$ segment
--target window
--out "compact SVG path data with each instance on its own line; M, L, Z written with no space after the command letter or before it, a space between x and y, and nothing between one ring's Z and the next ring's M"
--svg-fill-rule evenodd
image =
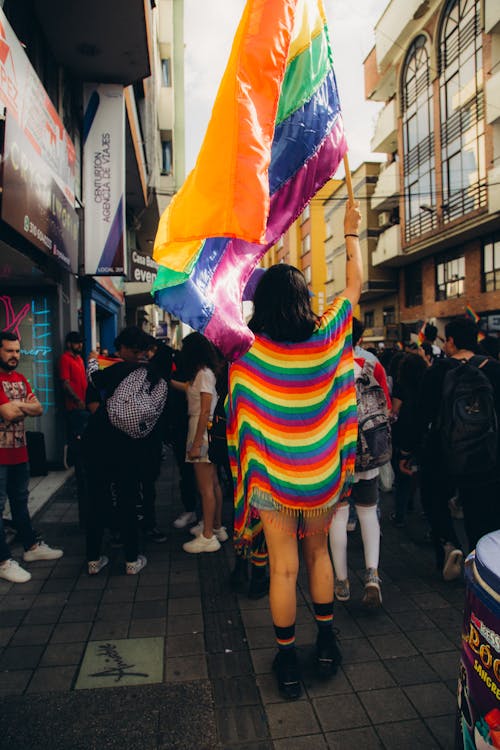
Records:
M166 140L161 142L162 152L162 164L161 171L162 175L167 175L171 174L172 170L172 144L170 140Z
M483 282L482 286L484 292L492 291L500 289L500 233L490 240L486 240L483 244Z
M395 308L393 307L388 307L383 309L383 326L391 325L396 323Z
M308 284L312 283L311 282L312 275L311 272L311 266L308 266L303 269L304 276Z
M487 198L484 135L484 113L482 43L480 12L481 0L449 0L443 19L440 35L440 105L443 176L443 220L446 222L485 205Z
M302 250L302 254L304 254L310 251L311 247L311 238L309 234L306 234L302 239L301 246Z
M302 213L301 218L302 223L309 219L310 217L310 205L308 204Z
M429 56L425 36L418 36L411 45L406 58L403 79L403 89L402 93L403 111L404 181L406 198L405 205L405 236L407 241L432 229L436 222L436 213L432 209L428 211L422 210L421 205L433 207L436 200L434 146L432 118L432 86L430 80Z
M334 258L330 257L326 259L326 281L328 282L333 281L334 277L334 264L333 259Z
M417 306L422 304L422 271L421 264L419 263L409 266L405 270L405 299L407 307Z
M171 64L170 59L161 59L161 71L162 87L171 87Z
M374 311L372 310L370 311L365 311L364 314L364 327L367 328L372 328L374 325Z
M436 263L436 300L438 301L461 296L464 292L465 266L465 260L463 255L462 255Z

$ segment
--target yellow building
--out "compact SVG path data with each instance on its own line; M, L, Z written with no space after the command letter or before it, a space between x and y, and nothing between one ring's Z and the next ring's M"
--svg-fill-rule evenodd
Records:
M313 310L320 315L325 311L326 295L327 269L325 255L325 244L327 236L327 226L325 222L324 201L341 185L343 181L332 179L317 193L302 213L280 240L266 255L262 262L262 266L266 268L281 262L290 264L300 269L304 274L313 295L312 300Z

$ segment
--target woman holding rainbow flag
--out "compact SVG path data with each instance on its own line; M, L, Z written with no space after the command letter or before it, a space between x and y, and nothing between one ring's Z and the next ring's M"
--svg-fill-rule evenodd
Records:
M270 603L278 650L273 666L281 693L288 699L297 699L301 692L299 667L295 647L296 587L299 564L298 538L303 538L303 550L318 633L316 645L317 670L320 676L327 677L335 673L342 659L333 630L333 572L328 550L328 530L336 503L349 491L354 469L357 429L351 337L352 323L352 306L358 302L362 283L362 263L358 236L361 215L357 204L348 202L344 222L346 246L346 288L318 321L312 310L307 283L299 269L283 264L272 266L262 277L255 292L254 313L248 325L255 335L255 341L249 351L229 367L228 442L235 489L235 539L243 543L250 534L250 521L255 514L260 515L269 552L270 576Z

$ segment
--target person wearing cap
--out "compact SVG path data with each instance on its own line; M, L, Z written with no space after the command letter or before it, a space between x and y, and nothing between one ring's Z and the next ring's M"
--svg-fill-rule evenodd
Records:
M59 376L64 394L66 418L68 452L75 468L75 474L80 509L82 507L85 483L83 465L81 454L81 438L88 421L89 413L86 408L85 401L87 385L87 378L85 365L82 357L83 337L78 331L70 331L66 336L65 340L66 348L59 361Z

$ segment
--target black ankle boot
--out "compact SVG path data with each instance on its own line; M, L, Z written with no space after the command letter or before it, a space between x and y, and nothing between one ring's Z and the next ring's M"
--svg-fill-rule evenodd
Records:
M316 664L318 677L326 679L335 675L342 662L342 655L335 635L332 630L327 633L318 635L316 646Z
M295 649L289 650L279 650L273 662L273 670L276 675L280 694L287 700L295 700L299 698L302 692L300 680L300 673L299 666Z

